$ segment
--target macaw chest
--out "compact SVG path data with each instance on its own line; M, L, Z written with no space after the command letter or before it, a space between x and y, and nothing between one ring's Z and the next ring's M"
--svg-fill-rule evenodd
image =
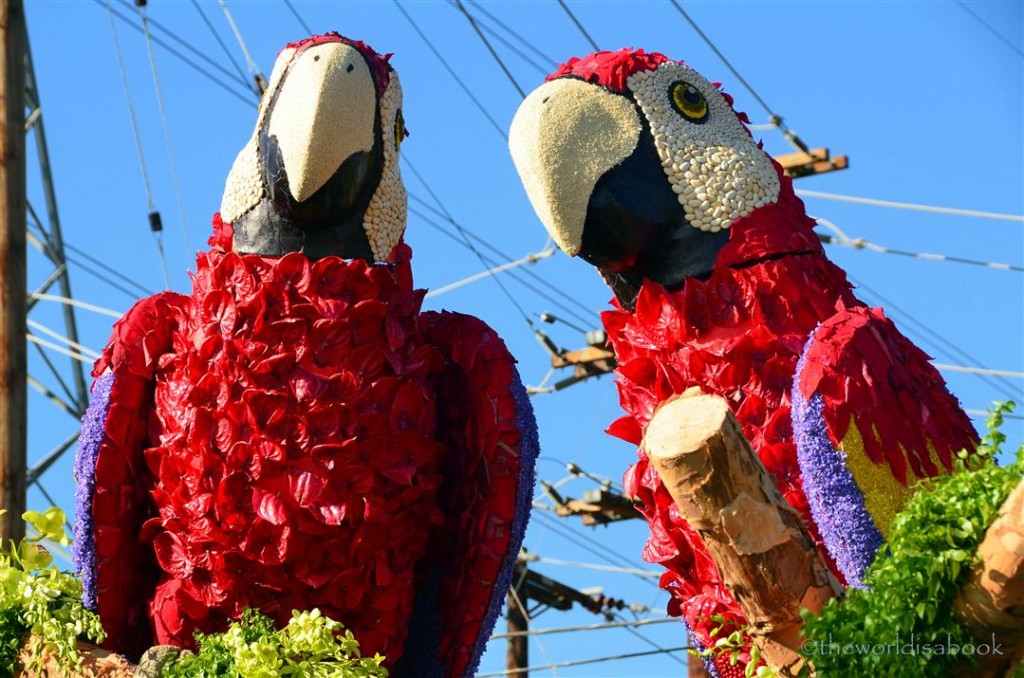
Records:
M742 269L717 268L708 280L688 279L681 289L670 293L660 286L647 283L640 294L635 312L617 311L604 314L605 325L619 361L617 373L621 401L628 414L612 427L611 432L639 445L641 432L661 402L693 386L726 399L749 440L780 484L793 486L798 476L790 413L790 394L798 360L807 338L818 324L842 308L857 304L841 271L821 256L807 255L768 260Z
M444 519L436 500L448 447L438 436L436 391L445 362L436 349L424 343L417 328L418 304L411 301L412 291L368 287L358 301L316 296L315 277L301 290L279 285L265 295L243 294L238 286L224 282L193 294L194 303L173 341L173 350L160 358L149 437L156 444L145 452L152 478L151 495L158 515L148 523L142 539L152 542L163 582L180 581L175 597L183 610L194 604L235 617L246 605L283 613L317 606L348 619L345 611L363 606L405 607L372 592L377 587L406 591L431 536Z

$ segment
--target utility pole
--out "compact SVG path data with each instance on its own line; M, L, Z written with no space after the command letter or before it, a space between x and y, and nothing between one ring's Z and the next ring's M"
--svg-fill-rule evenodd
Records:
M525 608L525 588L520 585L524 582L523 569L525 565L517 563L514 569L512 585L507 596L507 629L509 634L523 633L528 630L528 616ZM507 641L506 662L506 669L525 669L509 675L525 678L529 674L525 670L528 666L528 637L524 635L510 635Z
M7 511L0 519L0 539L18 541L25 535L22 514L25 510L27 451L26 288L26 194L25 121L24 8L21 0L4 0L0 5L0 156L0 507Z

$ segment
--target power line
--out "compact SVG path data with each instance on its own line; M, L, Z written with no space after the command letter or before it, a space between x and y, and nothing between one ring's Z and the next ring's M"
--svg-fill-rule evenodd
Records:
M554 297L528 282L514 270L508 270L507 275L521 285L559 308L566 313L581 319L581 322L588 323L593 321L584 318ZM462 246L466 246L463 240L444 226L414 207L410 207L409 212ZM481 253L485 265L498 266L499 262ZM529 269L521 269L522 273L535 276ZM480 243L480 239L469 232L470 237ZM541 280L546 286L553 287L548 282ZM561 292L556 288L556 292Z
M436 193L432 189L408 158L403 158L406 165L410 169L430 195L443 213L446 220L456 228L462 237L464 243L481 262L485 267L495 265L488 262L485 258L472 243L466 230L462 225L455 221ZM528 326L532 327L534 323L515 297L508 290L500 279L494 276L489 276L495 283L510 302L523 317Z
M182 193L171 133L157 67L148 21L145 5L138 5L138 12L142 23L158 106L158 110L162 125L171 173L172 182L178 205L183 233L187 249L190 253L194 252L187 224L187 214Z
M41 332L86 355L91 356L94 360L100 357L99 353L48 328L40 323L30 319L26 320L28 327Z
M965 209L941 207L912 203L907 203L851 196L810 190L798 189L795 194L804 197L811 197L843 202L862 204L899 209L937 213L961 216L1011 221L1024 223L1024 216Z
M124 315L123 312L115 311L95 305L62 296L36 293L31 293L29 296L33 299L56 302L94 312L116 318L120 318Z
M249 51L241 33L234 20L233 16L228 7L225 0L219 0L219 3L240 47L252 77L252 84L257 95L261 97L266 88L266 80L253 59Z
M1010 264L995 262L988 262L941 254L911 252L878 245L862 238L849 238L844 234L830 221L820 218L816 218L817 222L837 232L837 237L818 233L818 239L827 244L832 244L858 250L867 250L879 253L888 254L939 262L948 262L979 266L997 270L1024 272L1024 267Z
M549 68L545 74L560 63L539 50L533 43L511 28L499 18L486 9L484 5L474 0L469 0L473 7L501 28L508 34L513 37L525 48L533 52L534 55L550 64Z
M955 0L958 5L997 38L1013 50L1019 55L1024 57L1024 52L1018 47L1011 42L977 14L965 3L960 0Z
M561 308L581 322L588 325L600 318L595 311L533 271L529 269L522 269L522 273L553 292L586 313L588 317L583 316L559 303L553 301ZM469 237L486 249L505 260L512 258L490 243L469 231ZM416 202L434 214L442 218L446 218L445 214L415 194L409 193L410 199ZM418 216L428 223L445 233L445 229L413 208L410 208L410 212ZM534 287L528 285L514 272L510 272L510 276L536 292ZM492 260L489 265L495 265L498 263ZM551 301L550 297L537 292L546 298Z
M140 164L146 195L151 224L158 224L160 219L152 220L156 210L139 130L131 95L129 81L123 59L114 21L114 12L109 0L107 0L108 17L116 59L122 78L132 131ZM164 274L167 289L171 287L170 278L162 243L155 228L151 228Z
M470 284L504 271L524 265L536 263L538 261L553 255L556 251L553 247L538 253L531 253L520 259L496 266L474 275L438 288L433 289L426 294L424 298L431 298L441 295L463 286Z
M657 579L661 577L662 573L649 570L630 568L625 568L617 566L578 562L555 559L529 554L528 559L529 562L539 562L551 565L571 567L632 575Z
M398 0L393 0L396 7L405 18L431 51L437 58L467 96L504 140L508 140L507 133L488 112L466 84L444 58L411 16L405 10Z
M632 653L589 659L569 661L529 667L512 669L484 674L478 674L477 678L492 678L526 672L547 670L620 660L676 652L682 652L694 649L688 646L678 647Z
M500 56L494 49L490 42L484 34L474 18L470 15L460 0L455 0L455 5L467 20L494 59L520 96L525 99L526 93L516 80Z
M582 24L565 2L564 0L558 0L558 3L576 27L591 46L595 52L600 51L598 44L586 30Z
M636 565L627 557L605 546L599 542L590 543L578 537L570 530L566 528L555 519L542 513L534 514L534 518L546 523L548 528L556 531L564 538L600 559L613 565ZM652 587L659 588L657 584L652 582L646 576L632 575Z
M764 100L742 76L725 56L714 44L676 0L669 0L678 12L690 25L706 44L719 58L733 75L751 94L765 110L768 114L772 123L778 126L787 140L802 152L809 154L809 150L796 134L785 125L783 118L775 113Z
M57 344L44 340L31 334L27 334L26 337L28 341L62 354L89 365L93 365L95 360L82 355Z
M143 295L152 295L153 292L137 282L121 273L77 247L65 241L64 246L110 274L117 277L126 283L134 286ZM86 266L79 261L70 257L65 257L70 261L81 267L85 270L92 273L112 286L120 290L124 291L131 296L135 294L124 290L124 288L112 282L92 271Z
M479 17L474 17L482 30L499 42L544 76L548 75L551 71L553 67L546 67L540 64L518 47L504 37L496 30L482 21ZM517 36L522 40L522 38L513 32L506 26L499 21L504 30ZM557 64L542 54L542 58L555 65ZM480 11L484 12L483 8L474 3L474 6ZM449 0L451 5L455 6L455 0Z
M585 625L526 630L492 635L489 640L495 640L526 636L545 635L597 630L655 625L673 622L680 624L680 617L667 617L662 618L620 622L614 622Z
M933 363L933 366L941 371L945 371L958 372L972 374L997 376L1011 378L1024 379L1024 372L1020 372L978 367L971 367L956 365Z
M153 41L206 78L226 91L247 104L256 105L251 99L240 94L229 85L185 55L159 38L154 36ZM218 64L167 29L163 28L155 21L151 21L152 26L161 30L171 38L188 50L206 62L226 75L230 79L234 79L233 75ZM93 0L101 7L105 7L116 17L134 30L141 32L141 28L134 23L131 19L123 15L109 5L109 0ZM244 78L241 83L247 87Z
M284 3L299 23L308 36L313 34L313 32L299 14L293 5L290 0L284 0Z
M992 413L985 410L975 409L965 409L964 412L974 418L987 419ZM1024 420L1024 415L1005 413L1001 415L1005 419Z
M236 70L242 82L247 82L246 76L240 65L234 57L205 13L197 0L192 0L192 3L215 40Z
M946 338L917 319L894 302L881 294L853 275L847 274L850 281L860 288L873 295L890 311L894 311L899 314L908 322L937 342L943 345L950 352L958 356L963 360L980 368L982 363ZM1011 399L1016 397L1016 386L1004 379L1002 385L986 375L977 375L979 379ZM932 343L926 338L925 338L925 342Z

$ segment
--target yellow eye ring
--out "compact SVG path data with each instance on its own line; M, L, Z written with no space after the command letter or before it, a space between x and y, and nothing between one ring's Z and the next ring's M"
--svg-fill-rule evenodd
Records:
M691 122L700 124L706 121L709 115L709 110L707 102L702 93L693 85L685 81L677 81L670 86L670 95L673 106L682 116Z
M407 133L405 126L404 119L401 109L399 109L396 114L395 131L395 147L397 151L399 149Z

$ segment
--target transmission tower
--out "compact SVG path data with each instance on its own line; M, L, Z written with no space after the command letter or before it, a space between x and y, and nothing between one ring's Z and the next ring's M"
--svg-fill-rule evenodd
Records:
M72 287L65 252L44 125L41 100L33 64L26 25L20 10L7 26L8 30L20 32L21 59L14 57L6 67L16 69L18 61L22 61L24 94L24 118L12 115L11 124L24 123L24 155L11 162L24 161L25 187L38 187L41 199L34 203L29 188L24 196L26 243L39 253L33 256L26 245L17 256L22 256L22 273L28 268L28 283L21 293L26 295L25 318L20 327L27 330L21 340L29 342L29 350L37 359L29 360L27 353L21 352L20 365L10 367L13 373L21 374L30 388L40 393L70 417L67 424L74 429L66 438L42 454L33 449L21 453L20 465L6 461L4 472L25 472L25 485L3 498L13 521L18 521L25 506L25 490L37 483L42 475L75 444L79 435L78 421L86 410L89 396L83 363L89 362L79 342ZM51 426L51 416L36 417L31 423L27 420L27 409L5 402L0 405L21 421L25 430L34 431L37 421L52 431L60 431L62 426ZM35 440L49 436L31 436L29 446L36 445ZM60 304L58 313L43 307ZM55 503L43 489L48 501Z

